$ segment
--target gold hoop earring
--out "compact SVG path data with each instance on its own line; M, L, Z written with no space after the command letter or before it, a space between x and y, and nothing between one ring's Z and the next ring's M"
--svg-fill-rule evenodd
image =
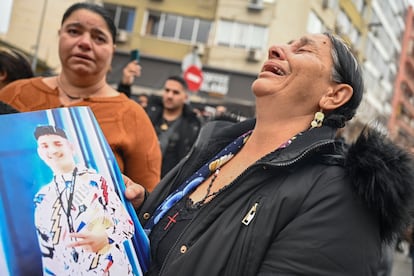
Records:
M321 127L324 119L324 114L321 109L321 111L316 112L314 118L311 123L311 128Z

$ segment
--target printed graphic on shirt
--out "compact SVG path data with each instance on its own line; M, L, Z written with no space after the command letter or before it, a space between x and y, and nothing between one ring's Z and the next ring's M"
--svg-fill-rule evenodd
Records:
M24 276L29 275L143 275L148 268L149 258L149 241L139 222L133 206L124 196L125 188L119 167L101 129L89 107L70 107L31 112L10 114L0 116L0 128L4 131L0 138L0 175L1 179L0 192L0 275Z

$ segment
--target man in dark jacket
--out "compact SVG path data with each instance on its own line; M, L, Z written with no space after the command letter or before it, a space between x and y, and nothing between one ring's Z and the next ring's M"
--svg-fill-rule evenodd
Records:
M186 102L188 102L187 85L184 79L179 76L170 76L165 82L163 92L162 99L153 97L148 105L147 112L152 122L158 136L162 152L163 158L161 176L162 177L169 171L188 153L196 139L200 129L201 123L196 114Z

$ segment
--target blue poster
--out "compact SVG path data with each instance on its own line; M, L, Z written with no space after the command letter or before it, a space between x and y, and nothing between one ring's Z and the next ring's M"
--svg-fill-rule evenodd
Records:
M149 252L149 242L138 220L133 207L124 197L125 186L114 156L91 110L87 107L72 107L4 115L0 115L0 258L0 275L24 276L35 275L140 275L147 269Z

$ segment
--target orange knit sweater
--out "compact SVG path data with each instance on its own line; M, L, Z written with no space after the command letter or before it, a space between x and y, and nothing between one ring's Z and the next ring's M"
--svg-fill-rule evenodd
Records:
M151 191L160 180L161 154L157 136L151 122L143 109L134 101L128 98L123 94L113 97L92 97L70 105L65 105L65 107L78 106L89 106L93 112L116 158L121 171L134 181L144 186L147 190ZM7 103L22 112L50 109L53 108L64 107L59 99L59 94L57 89L52 89L43 82L41 77L31 79L19 80L12 83L0 90L0 101Z

